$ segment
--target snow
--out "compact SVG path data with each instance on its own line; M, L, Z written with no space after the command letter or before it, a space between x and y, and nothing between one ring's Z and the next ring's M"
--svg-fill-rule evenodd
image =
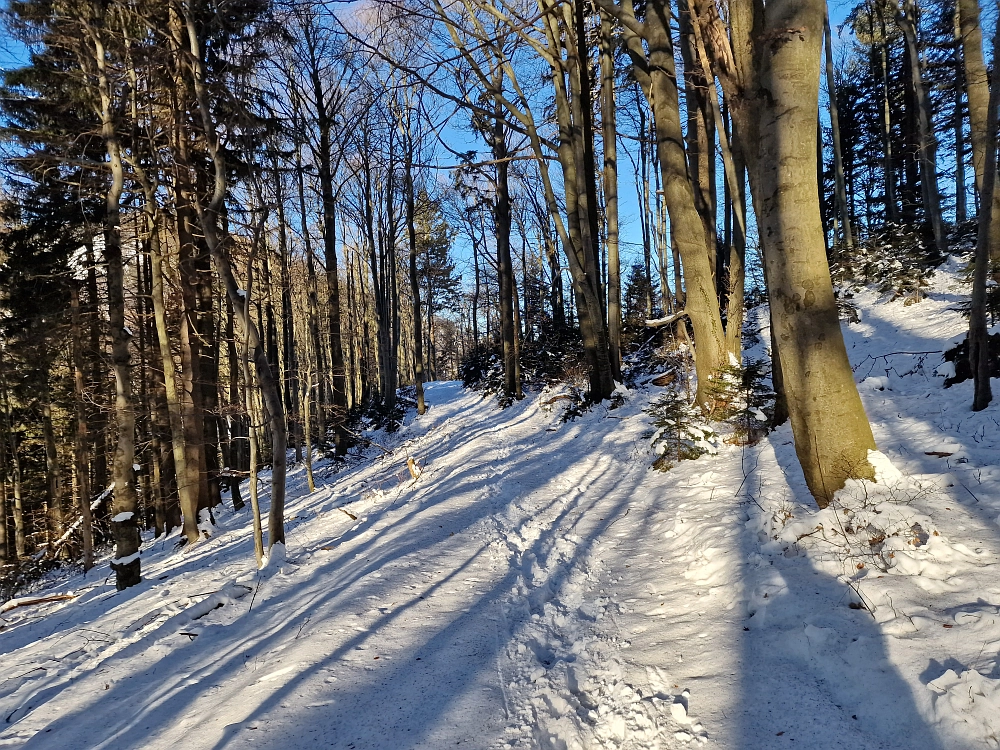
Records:
M341 470L316 462L317 492L309 494L302 466L289 476L286 544L273 546L262 570L255 567L248 512L218 509L211 537L177 550L177 536L143 542L143 583L116 593L106 558L86 576L65 574L37 596L72 592L76 597L4 611L0 642L0 745L21 748L350 748L652 750L683 747L856 749L997 747L1000 728L1000 406L971 413L972 384L942 387L939 355L968 325L954 307L968 292L953 261L915 307L887 301L872 290L855 296L863 321L845 327L846 341L879 450L868 455L876 480L851 480L827 509L819 510L806 491L787 424L753 447L717 443L717 453L652 472L651 419L643 410L661 389L620 389L621 407L599 406L565 424L552 393L534 394L505 410L454 383L426 384L428 411L392 435L375 436L392 454L371 449ZM416 482L405 465L410 456L423 468ZM268 476L262 475L262 504L267 507Z
M110 566L123 566L128 565L140 558L140 552L136 552L122 558L115 558L110 561Z
M122 523L132 518L134 514L132 511L125 511L120 513L119 513L112 517L111 521L115 523Z

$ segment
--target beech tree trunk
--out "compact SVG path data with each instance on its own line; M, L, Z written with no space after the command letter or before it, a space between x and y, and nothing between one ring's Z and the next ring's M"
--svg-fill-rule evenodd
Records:
M685 309L694 331L695 363L698 380L696 401L703 405L707 403L709 382L726 362L726 343L712 271L715 248L709 246L702 217L698 210L693 186L689 178L681 123L670 19L670 3L666 0L654 0L647 4L644 28L648 60L638 35L625 23L625 39L635 72L652 109L657 142L657 152L666 206L670 219L672 237L678 249L683 271ZM635 22L631 0L623 0L621 8L628 21Z
M764 248L773 325L781 356L781 371L798 455L808 486L821 508L826 506L848 478L874 476L866 455L876 447L854 380L841 330L825 252L814 161L818 107L819 70L826 0L769 0L764 13L763 36L770 41L762 49L759 85L762 93L758 166L760 190L758 221L761 235L768 238Z

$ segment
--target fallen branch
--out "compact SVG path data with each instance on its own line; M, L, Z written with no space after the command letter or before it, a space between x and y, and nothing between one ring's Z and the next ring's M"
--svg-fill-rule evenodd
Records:
M663 327L671 324L684 317L687 317L688 314L685 309L672 315L663 318L655 319L648 319L644 322L646 327L655 328Z
M553 404L557 401L562 400L573 400L575 397L571 394L561 394L548 399L541 402L541 406L548 406Z
M42 549L32 558L35 562L46 556L52 557L70 538L73 533L81 526L83 519L82 513L79 518L71 525L67 529L65 533L57 540L53 544L46 543L42 545ZM99 506L113 491L114 485L112 484L92 501L90 507L91 512L96 511Z
M61 594L42 597L22 598L11 599L0 607L0 615L17 608L36 605L45 603L71 600L77 597L75 594Z

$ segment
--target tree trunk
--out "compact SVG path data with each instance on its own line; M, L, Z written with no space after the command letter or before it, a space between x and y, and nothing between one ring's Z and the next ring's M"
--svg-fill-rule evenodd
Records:
M291 284L288 264L289 250L287 238L287 225L285 215L283 186L276 159L273 164L278 232L278 250L280 297L281 301L281 334L283 374L282 383L286 415L288 419L288 427L293 439L296 464L302 461L302 447L300 439L300 422L296 407L299 395L298 368Z
M120 206L124 183L124 172L113 115L112 85L107 74L107 54L99 32L93 31L90 41L93 45L93 60L97 67L102 135L109 161L110 181L106 194L106 211L104 221L104 254L107 267L108 308L116 391L114 410L118 436L113 463L114 495L112 505L112 534L115 541L115 557L110 564L116 575L116 586L119 591L141 582L139 550L138 503L135 487L133 464L135 459L135 419L131 379L131 363L130 344L132 333L126 326L124 268L121 244Z
M608 285L608 326L609 354L615 380L622 380L622 358L621 345L622 329L621 268L619 250L618 173L617 160L617 141L614 54L610 17L603 11L601 17L600 55L601 75L601 108L604 155L604 183L605 217L607 233Z
M645 24L648 49L648 75L644 89L651 106L657 138L657 154L662 177L665 202L670 219L672 237L677 246L683 269L685 308L694 330L695 346L695 363L698 380L696 400L701 405L707 403L709 382L726 362L725 339L710 262L716 248L709 248L702 218L697 209L694 191L688 174L681 126L673 47L670 30L670 6L665 0L656 0L648 4ZM626 38L635 68L647 66L647 62L641 55L641 42L626 30ZM631 1L623 3L631 13Z
M287 430L280 385L267 359L258 330L245 305L245 292L242 296L225 247L219 235L218 220L227 194L225 157L219 143L215 123L212 116L205 84L205 73L200 40L190 8L184 7L185 21L190 49L189 63L198 107L206 140L213 164L214 184L210 203L203 207L200 200L195 203L208 248L244 331L248 349L255 363L262 397L266 408L272 439L272 486L268 530L268 549L285 541L283 520L287 463Z
M985 131L982 135L985 149L982 171L981 206L975 260L971 306L969 341L969 356L971 369L974 377L974 390L973 411L980 411L986 408L992 400L990 356L990 341L987 317L987 284L990 268L993 230L992 225L997 218L997 213L986 208L994 205L994 194L996 190L998 115L997 109L1000 104L1000 74L995 66L990 86ZM998 18L993 48L1000 50L1000 19Z
M498 103L493 132L493 156L496 163L496 203L494 208L496 235L497 261L499 289L500 328L503 351L504 373L504 392L508 398L521 398L520 385L517 370L518 360L516 342L514 299L514 277L510 244L511 226L512 219L508 180L509 166L505 130Z
M825 63L834 156L835 196L844 245L849 250L853 249L854 244L850 212L847 196L842 148L841 144L832 43L832 36L828 8L824 19Z
M769 238L764 247L775 338L781 353L781 369L797 452L810 490L821 507L825 507L849 477L874 477L866 454L876 446L854 382L843 339L824 249L813 156L815 152L819 70L826 1L822 0L770 0L764 15L764 38L772 41L764 48L759 83L762 94L758 167L760 182L760 234Z
M147 214L147 224L152 272L151 276L152 304L164 384L179 502L182 514L183 532L189 544L199 541L198 520L198 485L192 481L192 474L189 469L182 409L175 364L171 350L166 315L163 263L156 212ZM147 196L147 205L149 200L156 196Z
M988 133L989 106L991 91L988 71L984 60L982 32L978 0L958 0L969 115L973 161L976 185L980 198L980 214L984 205L992 205L992 217L990 221L989 248L990 263L994 265L1000 263L1000 191L994 189L991 204L984 201L985 189L986 163L994 140L990 140Z
M715 122L709 107L709 80L704 72L695 41L695 32L689 0L678 0L678 19L680 30L681 53L684 67L685 101L687 113L687 124L686 138L689 173L696 207L702 219L713 277L719 282L717 263L717 228L715 174Z
M405 182L406 218L409 249L409 263L408 267L413 320L414 376L418 414L423 415L426 411L423 384L424 379L422 314L420 298L420 289L417 268L417 242L415 222L415 200L413 178L413 144L411 135L407 129L405 145Z
M86 394L82 323L81 319L79 290L76 285L71 285L72 364L73 370L75 418L76 426L74 437L74 463L77 482L77 490L81 520L81 534L83 543L82 562L85 572L92 568L94 563L93 544L93 529L90 505L91 495L87 414L85 402ZM3 556L6 560L6 512L4 508L0 524L3 530Z
M937 182L936 161L937 142L932 127L932 115L929 100L922 79L918 44L916 34L916 11L913 0L902 0L902 6L897 17L898 24L903 32L908 52L911 86L916 98L918 150L922 195L926 220L931 226L937 251L942 255L947 253L947 239L945 234Z
M955 159L956 165L955 176L956 224L961 225L968 219L965 156L963 95L965 91L965 80L963 62L963 35L961 29L961 16L960 3L956 2L953 16L955 36L953 50L953 58L957 80L954 87L953 129L955 144Z

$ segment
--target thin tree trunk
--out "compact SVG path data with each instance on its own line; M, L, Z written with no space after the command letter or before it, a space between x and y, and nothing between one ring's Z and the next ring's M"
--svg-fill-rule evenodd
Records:
M968 219L966 182L963 95L965 91L965 80L963 62L963 35L961 29L961 16L960 3L956 1L954 11L954 27L955 41L953 49L953 59L957 78L954 88L953 129L955 145L955 155L956 169L955 174L956 224L962 224Z
M85 572L92 568L94 563L93 546L93 529L90 505L91 500L88 427L85 400L86 395L82 324L81 320L79 290L77 286L71 285L72 362L73 370L75 418L76 426L74 434L74 461L83 545L82 554L82 562ZM3 558L6 559L6 511L4 507L0 521L3 533Z
M413 146L412 137L407 122L405 163L406 217L409 251L408 258L409 282L412 301L414 360L414 376L418 414L423 415L426 411L423 384L424 379L422 313L420 298L420 289L417 268L417 241L415 221L415 201L413 177Z
M618 172L617 161L617 140L614 59L610 17L603 11L601 17L600 55L601 73L601 108L604 155L604 179L605 215L607 238L608 278L608 323L609 353L614 377L621 382L622 376L622 340L621 266L619 252Z
M986 408L992 400L990 350L990 339L987 318L987 283L990 269L991 225L997 217L995 212L985 208L992 205L996 188L998 116L997 108L1000 104L1000 73L995 65L990 87L984 141L986 145L982 169L983 173L979 219L971 304L969 340L969 360L974 379L974 390L973 411L980 411ZM993 48L1000 49L1000 19L998 18Z
M192 483L188 465L182 409L175 364L171 350L168 329L164 285L163 258L161 250L157 216L155 210L147 214L147 227L152 268L151 295L159 352L163 375L179 501L182 514L183 532L189 545L199 541L198 518L198 498L197 485ZM148 201L156 196L147 196L147 206L151 205Z
M832 35L828 9L824 18L825 58L825 68L829 102L829 111L832 132L834 159L835 196L844 245L849 250L853 249L854 243L844 172L844 165L840 132L832 42Z
M499 290L500 328L503 351L504 373L504 392L508 397L521 398L520 385L517 371L518 357L515 326L514 279L510 244L511 226L511 209L508 180L509 167L505 129L498 104L492 137L494 158L496 162L496 191L495 220Z
M902 6L897 17L898 24L903 32L908 52L911 84L916 98L918 149L922 194L926 219L931 226L937 251L942 255L947 253L947 239L945 235L937 179L936 151L937 145L931 122L932 118L929 99L923 82L916 31L916 11L913 0L902 0Z

